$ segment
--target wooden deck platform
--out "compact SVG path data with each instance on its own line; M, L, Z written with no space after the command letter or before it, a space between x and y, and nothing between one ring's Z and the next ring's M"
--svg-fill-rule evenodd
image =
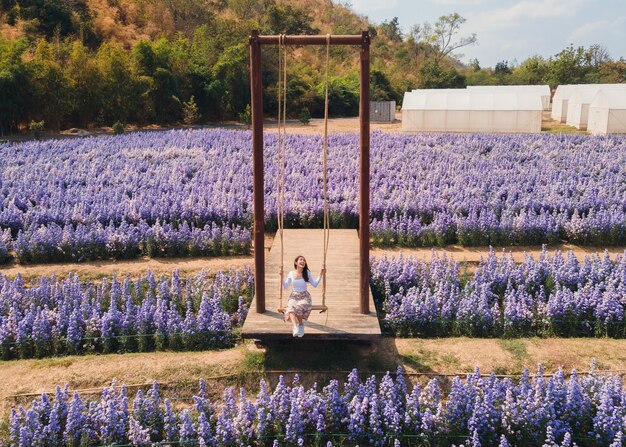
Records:
M371 312L367 315L359 313L359 243L357 231L338 229L330 231L327 259L327 278L326 301L329 310L324 313L313 310L309 319L305 324L305 334L303 339L372 341L380 337L381 333L371 292L369 307ZM248 315L242 330L243 337L265 341L292 338L291 323L284 323L282 314L277 311L279 307L279 294L280 238L276 235L265 264L266 298L266 311L262 314L256 313L256 297L254 298ZM285 229L284 234L284 271L285 277L293 267L293 262L297 255L304 255L314 276L319 275L323 259L323 229ZM322 283L316 288L308 286L314 305L322 305ZM283 305L286 305L290 290L283 290Z

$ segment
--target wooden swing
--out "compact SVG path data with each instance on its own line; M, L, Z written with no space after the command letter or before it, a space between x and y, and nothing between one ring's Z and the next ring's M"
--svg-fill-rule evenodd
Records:
M286 118L287 60L285 41L285 35L281 34L279 38L278 51L279 51L278 78L278 122L277 154L278 164L277 187L277 213L278 231L280 239L280 272L284 272L284 246L283 242L284 214L285 152ZM323 201L324 205L323 216L323 263L322 267L324 271L322 278L322 305L312 305L312 310L316 310L322 313L327 312L326 299L326 263L330 231L327 192L327 167L328 145L328 120L329 88L330 42L330 34L326 34L325 86L324 133L322 153L323 173ZM282 274L279 289L280 304L277 310L284 315Z

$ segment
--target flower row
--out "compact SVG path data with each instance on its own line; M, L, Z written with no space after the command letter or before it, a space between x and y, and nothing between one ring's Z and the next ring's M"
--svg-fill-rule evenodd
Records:
M26 231L19 230L16 241L12 245L19 263L78 262L101 259L127 259L139 256L160 257L241 255L250 253L251 242L249 229L237 225L221 226L214 223L208 224L202 228L194 227L185 222L175 226L166 223L162 225L157 221L152 227L142 220L136 225L124 223L118 226L111 224L104 226L98 224L87 226L80 224L75 227L69 224L62 227L55 223L30 228Z
M132 399L124 386L115 383L104 389L99 400L84 400L77 392L70 398L68 390L58 387L53 399L44 393L28 407L12 409L9 427L9 443L10 447L127 445L148 446L158 442L168 445L212 446L216 447L333 445L328 439L338 440L339 445L384 446L447 446L460 441L471 447L522 445L530 447L621 446L626 428L626 394L619 376L600 375L592 371L589 375L579 376L574 370L567 379L561 369L548 378L540 366L537 374L531 378L526 369L519 381L481 376L478 370L463 379L455 377L447 388L435 377L423 385L409 386L400 367L394 376L388 373L378 381L374 375L362 381L354 369L342 385L334 379L320 389L316 386L306 389L296 377L290 385L281 378L272 391L262 379L257 395L250 399L242 388L237 396L232 388L225 389L222 400L210 399L203 380L191 404L179 409L167 398L163 398L156 383L146 392L140 389Z
M420 218L405 214L383 215L381 219L374 218L370 225L372 244L379 246L390 246L397 245L410 247L423 246L443 246L456 243L465 246L515 245L569 242L580 245L611 246L623 245L626 241L626 212L621 206L608 209L591 210L585 215L568 211L524 210L515 211L507 210L499 217L490 209L472 209L466 214L451 214L447 212L435 213L431 224L424 224Z
M626 138L567 135L462 135L442 134L396 135L374 132L371 137L371 182L370 187L373 243L379 244L438 245L456 242L466 245L513 243L543 243L561 240L586 244L626 244L625 218L626 200L621 166L626 165ZM193 231L204 229L206 225L250 227L252 204L252 164L250 132L221 130L132 133L112 138L89 138L0 145L0 229L10 228L14 239L21 229L28 244L42 226L56 225L89 235L75 238L70 251L87 251L79 246L101 238L100 233L106 226L122 240L132 240L137 226L169 225L172 233L185 232L185 221ZM288 134L285 167L285 225L290 226L321 226L324 203L322 197L321 137ZM332 135L329 140L328 194L332 226L355 227L359 215L358 135ZM277 163L275 135L267 135L265 150L266 225L269 230L275 228ZM98 251L100 257L133 255L151 250L131 244L131 250ZM83 253L60 256L80 259ZM0 240L0 257L7 242Z
M587 256L581 263L571 251L565 256L558 250L551 257L544 248L537 261L527 254L523 262L516 264L511 254L499 256L492 250L479 264L474 274L470 276L463 274L459 263L434 253L430 262L409 258L378 258L371 261L372 283L379 307L384 315L383 321L388 328L400 335L433 336L465 335L470 336L514 336L537 335L626 337L626 255L617 255L613 262L606 250L604 256Z
M176 270L169 278L162 277L157 281L151 273L138 280L103 279L99 284L81 282L75 274L62 281L42 276L34 287L27 288L20 277L12 281L0 275L0 358L4 359L101 352L132 352L170 349L175 350L205 349L231 346L234 341L233 327L243 324L253 292L252 272L246 271L220 271L213 275L207 270L183 280Z

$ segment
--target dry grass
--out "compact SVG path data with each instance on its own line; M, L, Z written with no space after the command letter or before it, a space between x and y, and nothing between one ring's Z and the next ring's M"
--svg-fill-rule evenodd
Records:
M150 269L156 276L171 274L176 268L184 275L196 273L204 269L212 270L254 268L254 260L252 256L242 256L203 258L162 258L154 259L146 258L124 261L100 261L77 263L22 265L14 263L0 266L0 273L13 278L19 273L28 282L42 276L50 276L55 275L59 278L65 278L70 273L80 274L81 278L94 280L115 275L122 277L140 278ZM412 256L429 262L433 252L444 254L461 263L476 264L489 253L487 247L465 247L453 245L442 248L437 247L415 248L396 247L392 248L372 248L371 255L377 257L386 256ZM523 262L526 254L532 255L536 260L541 252L541 246L511 246L493 248L499 256L504 250L507 254L511 253L516 262ZM548 252L552 255L557 249L565 253L571 249L580 261L586 256L595 254L602 256L605 248L593 247L583 247L567 244L548 246ZM626 251L626 247L611 247L607 249L612 259ZM264 246L267 255L272 245L274 234L266 234Z
M254 384L259 373L272 375L272 371L297 372L308 382L333 375L342 380L347 371L355 367L364 372L383 372L401 365L410 373L444 374L463 374L473 371L477 365L483 373L518 374L526 367L534 372L540 362L548 373L558 369L588 371L594 358L601 369L626 371L626 340L600 339L549 339L529 338L508 340L460 338L422 339L404 339L385 338L371 346L351 343L328 343L323 346L316 342L307 343L305 339L290 343L282 342L260 350L250 341L228 350L219 351L174 353L170 352L65 357L39 360L25 360L0 362L0 401L7 406L14 402L13 395L54 391L56 384L70 383L71 389L98 389L111 383L112 378L130 385L145 384L155 380L167 384L185 384L194 389L198 379L232 374L235 381L250 373L254 373L248 384Z
M9 396L54 391L56 385L69 384L71 389L99 389L109 384L114 379L129 385L147 384L156 379L160 383L190 384L195 389L199 378L206 378L228 374L237 374L246 356L246 346L242 345L232 349L221 351L193 352L177 353L169 352L103 355L76 356L35 360L0 361L0 401L5 409L17 400Z
M532 371L536 370L538 363L542 364L547 372L552 372L560 367L567 371L574 369L587 372L595 359L599 368L614 371L626 371L626 340L602 339L542 339L538 338L502 339L444 338L440 339L396 339L397 350L408 371L451 374L471 372L477 365L484 374L493 371L499 374L519 374L523 368L528 368Z
M485 247L467 247L453 245L442 248L437 247L415 248L405 248L401 247L387 248L375 248L371 250L371 255L378 257L385 255L390 256L411 256L428 261L430 260L433 252L440 255L445 254L458 262L477 263L488 254L489 249ZM603 256L605 248L597 247L584 247L568 244L559 244L546 247L551 256L558 250L565 253L571 250L580 261L586 256L596 255ZM515 262L523 262L525 259L525 254L531 255L537 260L542 250L540 246L508 246L506 247L494 247L495 252L500 256L503 251L507 254L512 254ZM609 252L611 259L615 259L616 256L625 253L626 247L609 247L605 249Z

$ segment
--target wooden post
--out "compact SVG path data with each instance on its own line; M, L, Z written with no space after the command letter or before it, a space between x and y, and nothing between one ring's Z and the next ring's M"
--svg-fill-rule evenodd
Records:
M261 45L279 45L280 36L261 36L255 29L249 38L250 50L250 65L252 132L254 199L254 241L256 313L265 313L264 214L263 130L263 108L262 101L263 91L261 65ZM336 35L330 37L330 45L360 45L360 207L359 227L360 243L360 269L359 273L360 291L360 313L369 314L369 255L370 187L370 41L369 31L363 31L361 35ZM283 45L327 45L326 36L283 36Z
M360 314L369 314L369 244L370 234L369 230L370 218L370 50L370 37L368 31L363 31L362 36L360 56L360 208L359 225L360 247Z
M262 95L263 91L261 65L261 46L258 31L254 30L249 38L250 50L251 111L252 119L253 178L254 226L255 289L256 301L256 312L261 313L265 312L265 282L264 253L264 192L263 141L263 112Z

